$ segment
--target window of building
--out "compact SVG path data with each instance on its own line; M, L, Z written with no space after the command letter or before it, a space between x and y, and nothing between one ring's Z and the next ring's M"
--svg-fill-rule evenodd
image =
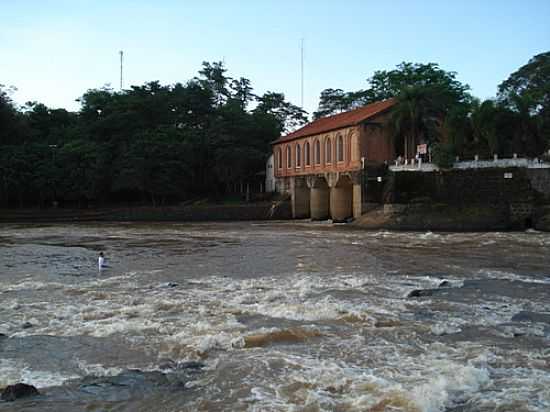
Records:
M321 156L320 141L318 140L316 140L315 145L315 164L319 165L321 162Z
M301 148L299 144L296 144L296 166L298 169L301 165Z
M277 155L277 168L282 168L282 152L281 148L278 148Z
M332 151L331 139L329 138L328 137L326 141L325 156L325 162L327 163L331 163Z
M311 165L310 152L310 143L308 142L306 142L304 146L304 153L305 165L307 166Z
M292 166L291 150L290 146L287 146L286 153L287 151L287 168L291 168Z
M337 160L339 161L343 161L344 159L344 143L343 138L340 134L337 139Z

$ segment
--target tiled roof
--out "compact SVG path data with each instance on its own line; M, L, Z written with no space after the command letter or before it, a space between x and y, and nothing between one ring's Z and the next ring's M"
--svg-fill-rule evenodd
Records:
M385 111L395 104L394 99L382 100L357 109L318 119L295 131L274 141L274 144L293 140L302 137L315 135L342 128L356 125Z

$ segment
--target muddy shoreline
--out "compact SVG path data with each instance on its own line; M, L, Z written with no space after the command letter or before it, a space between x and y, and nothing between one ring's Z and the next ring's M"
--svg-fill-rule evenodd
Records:
M546 232L550 231L550 207L541 207L523 214L511 212L511 208L501 205L469 205L457 206L445 204L427 203L391 204L375 207L353 222L353 226L374 230L417 231L471 232L488 231L521 231L532 229Z
M58 223L81 222L165 222L172 221L177 222L246 221L290 218L290 209L284 205L274 208L272 202L264 202L260 203L218 204L209 204L157 207L140 206L130 207L113 207L86 209L18 209L0 210L0 223Z
M345 226L350 228L372 230L466 232L491 231L522 231L528 229L533 229L546 232L550 232L550 206L541 206L530 214L515 216L506 207L481 205L454 206L443 204L409 204L369 205L367 212ZM288 202L271 203L271 202L222 205L208 204L181 206L153 207L130 207L83 209L40 209L0 210L0 223L26 223L133 222L211 222L291 220L291 208ZM293 220L302 223L309 220Z

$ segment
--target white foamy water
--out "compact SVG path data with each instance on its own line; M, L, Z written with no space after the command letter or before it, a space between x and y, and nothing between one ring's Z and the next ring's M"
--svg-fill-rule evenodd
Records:
M7 228L4 236L13 235L12 244L0 248L5 279L0 287L0 331L9 349L0 356L0 387L20 380L47 389L84 377L113 377L128 369L176 371L178 365L193 360L205 365L192 378L167 410L330 411L408 411L442 412L460 406L464 412L504 410L525 404L528 411L548 411L550 374L548 367L550 325L544 322L549 311L550 258L542 245L549 244L550 235L538 233L452 234L422 233L360 232L324 226L234 223L199 225L141 225L53 226L48 229ZM99 274L94 266L97 251L104 250L111 268ZM51 338L48 348L59 346L59 351L43 353L38 338ZM511 321L519 313L536 313L535 321ZM429 290L426 296L408 298L412 290ZM149 410L154 404L143 398L140 405Z
M32 385L40 389L41 388L60 385L66 381L71 379L78 378L78 375L69 375L50 371L38 370L27 364L11 360L0 359L0 387L4 387L15 382L20 382Z

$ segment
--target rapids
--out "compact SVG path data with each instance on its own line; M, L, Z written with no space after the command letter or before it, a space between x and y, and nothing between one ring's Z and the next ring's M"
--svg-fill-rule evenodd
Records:
M459 412L550 411L550 234L531 231L520 233L459 233L369 232L323 223L236 223L194 224L3 225L0 234L0 388L20 381L38 387L41 396L0 403L0 411L364 411ZM96 264L99 251L104 251L109 267L99 272Z

